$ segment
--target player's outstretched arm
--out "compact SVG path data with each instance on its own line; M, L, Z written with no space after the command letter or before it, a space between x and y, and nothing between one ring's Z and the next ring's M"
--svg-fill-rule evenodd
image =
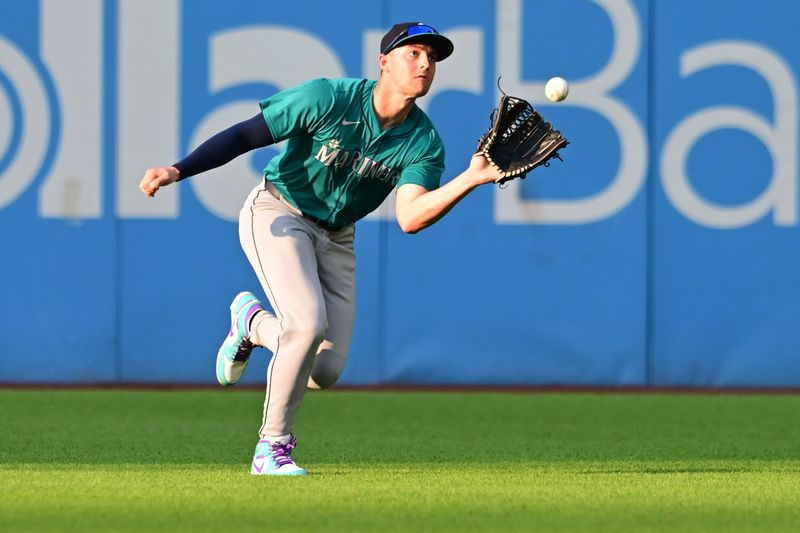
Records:
M448 213L458 202L478 186L488 183L494 183L499 177L499 171L490 165L483 155L473 155L469 166L466 170L444 185L434 190L429 191L419 185L409 184L404 185L397 189L396 218L403 231L410 233L415 233L435 223Z
M162 187L173 183L179 179L181 173L173 166L168 167L163 167L151 168L146 171L139 185L140 190L146 195L153 198L157 190Z
M161 187L223 165L238 156L255 149L273 144L274 140L262 115L260 113L249 119L241 122L215 135L200 145L185 158L172 166L153 168L149 169L140 183L140 189L145 195L153 197L156 191Z

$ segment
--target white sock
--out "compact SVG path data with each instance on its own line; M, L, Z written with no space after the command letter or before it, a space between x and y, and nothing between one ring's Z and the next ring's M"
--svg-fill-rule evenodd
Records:
M261 440L265 440L272 444L287 444L291 440L292 434L285 434L287 435L275 436L277 437L269 436L261 436Z

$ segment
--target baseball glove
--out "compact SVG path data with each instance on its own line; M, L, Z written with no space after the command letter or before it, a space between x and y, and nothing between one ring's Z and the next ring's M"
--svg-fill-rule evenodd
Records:
M498 106L490 116L492 124L490 128L480 139L475 153L484 155L491 165L501 172L497 183L502 184L517 177L524 178L528 172L541 165L549 166L549 160L554 157L562 160L557 152L568 144L567 139L547 121L526 100L504 94L501 98Z

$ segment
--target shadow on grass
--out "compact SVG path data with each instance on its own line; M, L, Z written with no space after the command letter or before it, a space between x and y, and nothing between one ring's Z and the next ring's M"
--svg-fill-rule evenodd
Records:
M695 466L676 466L656 467L652 466L623 464L618 468L596 468L580 469L580 473L591 475L605 475L644 474L653 475L716 474L734 474L756 472L785 472L795 474L800 473L800 462L791 465L783 461L757 461L741 462L731 461L737 464L733 466L709 466L702 464Z
M300 442L294 456L303 464L338 465L528 465L535 468L571 464L570 470L596 474L643 473L656 475L682 473L725 473L779 468L797 472L800 464L800 397L764 396L729 397L648 395L445 393L346 393L308 394L295 427ZM250 463L260 424L263 394L251 391L0 391L3 436L0 440L0 463L7 465L37 464L78 465L106 464L171 465L200 464L242 466Z

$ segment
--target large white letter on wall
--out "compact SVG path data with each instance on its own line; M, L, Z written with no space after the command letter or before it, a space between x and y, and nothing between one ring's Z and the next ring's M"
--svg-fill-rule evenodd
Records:
M602 71L590 78L571 83L570 96L566 101L558 104L589 109L606 118L617 132L620 142L620 165L616 176L606 188L592 197L573 200L535 200L521 198L519 180L511 181L506 189L495 192L495 219L498 223L515 224L585 224L609 217L626 206L639 191L646 176L648 152L645 133L640 122L628 107L610 93L626 79L635 67L641 49L640 22L630 1L608 0L593 0L608 13L613 29L614 46L610 60ZM510 94L543 94L545 81L528 82L521 79L523 41L521 28L523 23L521 0L498 0L497 28L497 72L502 75L504 89ZM548 103L544 101L536 105L544 106Z
M42 57L57 89L60 113L60 140L56 158L49 170L48 178L39 191L40 197L39 211L42 217L63 218L75 220L86 218L100 218L102 214L102 196L103 190L101 149L103 145L102 132L102 101L103 11L102 0L41 0L41 35Z
M10 88L0 82L0 161L6 160L10 162L0 174L0 209L12 204L27 188L34 179L44 159L49 144L51 121L48 99L42 82L35 68L21 50L0 35L0 70L10 82ZM17 97L21 109L19 115L14 117L12 102L13 95ZM11 153L14 148L12 138L15 130L21 131L16 149Z
M774 103L774 126L751 111L731 106L719 106L697 112L683 120L671 133L665 142L661 163L661 173L664 190L674 206L689 219L699 224L716 228L735 228L754 223L772 209L774 223L779 226L791 226L797 224L797 85L787 64L775 53L761 45L735 41L723 41L696 47L684 53L681 58L681 76L685 78L705 69L723 65L734 65L750 68L765 80L770 89ZM699 196L692 187L686 174L686 161L692 146L703 136L713 131L726 128L738 129L751 133L767 147L773 160L773 171L771 183L761 195L747 204L731 207L715 204Z
M179 0L138 0L118 2L118 84L117 211L120 217L135 218L178 218L178 187L169 187L159 190L157 202L138 191L139 182L147 167L171 165L178 159L178 137L180 53L179 45L181 38Z

